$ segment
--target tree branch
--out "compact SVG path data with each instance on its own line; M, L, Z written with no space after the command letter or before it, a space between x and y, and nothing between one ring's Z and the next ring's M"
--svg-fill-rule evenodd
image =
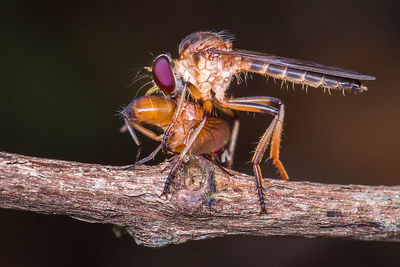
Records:
M400 187L347 185L333 185L265 179L264 183L267 205L267 215L258 216L259 206L253 177L238 173L230 176L202 158L194 158L184 165L172 184L170 200L158 198L168 173L170 163L166 162L156 166L141 166L128 172L119 167L97 165L38 158L0 152L0 208L19 209L48 214L60 214L93 223L109 223L123 227L132 235L137 243L147 246L157 247L184 242L188 240L209 238L227 235L244 235L267 236L271 235L313 237L327 237L360 240L400 241ZM211 179L215 175L215 183Z

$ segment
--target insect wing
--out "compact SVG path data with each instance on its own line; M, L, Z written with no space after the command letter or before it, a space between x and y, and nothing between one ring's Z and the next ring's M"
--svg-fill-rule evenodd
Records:
M226 55L230 55L236 57L240 57L244 59L248 59L254 62L259 63L264 63L287 67L295 69L309 71L323 74L352 79L359 80L375 80L375 77L367 75L360 74L360 73L349 70L342 69L337 67L323 65L310 61L306 61L294 59L287 58L274 55L251 51L237 49L230 51L214 50L213 52L217 54Z

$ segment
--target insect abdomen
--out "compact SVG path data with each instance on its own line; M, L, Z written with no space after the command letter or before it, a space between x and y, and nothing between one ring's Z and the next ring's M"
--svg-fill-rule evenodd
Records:
M162 127L168 126L172 122L172 118L176 108L176 103L168 98L157 96L144 96L136 99L127 106L122 112L126 116L128 117L130 121L143 122L157 126Z
M281 66L273 64L266 63L254 60L249 61L244 61L241 65L243 71L258 73L262 75L266 75L278 79L295 83L296 84L303 84L314 87L321 87L329 89L337 89L351 91L357 93L367 90L367 87L363 86L359 80L336 76L293 68L285 66Z

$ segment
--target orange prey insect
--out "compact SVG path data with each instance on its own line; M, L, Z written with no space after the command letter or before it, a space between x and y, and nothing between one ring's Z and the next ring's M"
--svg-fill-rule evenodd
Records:
M178 99L176 112L170 125L165 131L163 144L167 146L167 139L182 111L187 89L194 99L203 103L203 120L194 131L187 143L191 144L195 140L208 119L213 107L224 110L235 110L271 114L274 118L263 134L257 146L252 160L254 172L256 179L261 212L266 212L260 163L267 146L271 143L270 154L269 156L283 179L289 179L286 171L279 158L279 149L285 110L283 102L276 98L265 96L255 96L243 98L228 98L226 92L234 76L243 73L250 72L272 77L287 82L304 86L321 87L328 90L335 89L357 93L366 91L367 87L360 83L364 80L374 80L374 77L335 67L321 65L313 62L296 60L263 53L237 49L233 49L232 43L233 37L224 33L206 32L196 32L183 39L179 46L179 58L173 60L168 55L162 54L154 60L152 68L145 68L152 73L155 84L166 93ZM182 151L179 156L178 165L190 148L188 144Z
M177 119L166 140L167 149L174 153L181 153L186 147L190 147L188 153L194 155L208 154L213 156L224 148L228 144L231 135L229 126L227 122L218 118L210 117L205 121L203 121L203 110L200 105L184 102L182 111ZM142 125L145 124L156 126L161 130L165 131L171 123L177 107L175 101L165 97L152 95L138 98L132 101L129 105L125 107L121 113L123 116L127 127L134 141L139 147L141 144L134 131L135 129L153 140L159 141L163 141L163 135L158 135ZM178 169L179 164L175 164L169 174L162 192L161 196L167 194L169 190L169 186ZM161 149L162 145L161 145L148 156L133 165L134 166L142 164L154 158ZM234 145L230 145L224 156L230 162L234 153ZM194 129L201 129L191 144L188 143L194 133ZM198 127L200 123L205 123L201 128ZM231 140L231 142L236 142L236 140Z

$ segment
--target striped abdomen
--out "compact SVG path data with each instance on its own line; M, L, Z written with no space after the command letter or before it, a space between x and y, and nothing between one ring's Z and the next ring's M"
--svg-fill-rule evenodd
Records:
M329 89L335 89L351 91L357 93L367 90L367 87L363 86L359 80L311 71L304 70L285 66L281 66L269 63L261 62L256 60L244 59L241 64L241 71L260 73L258 74L270 76L285 81L292 82L296 84L303 84L314 87L321 87Z

